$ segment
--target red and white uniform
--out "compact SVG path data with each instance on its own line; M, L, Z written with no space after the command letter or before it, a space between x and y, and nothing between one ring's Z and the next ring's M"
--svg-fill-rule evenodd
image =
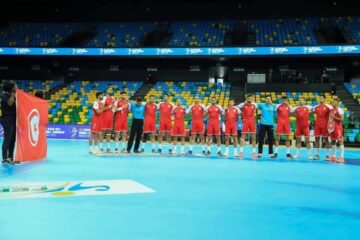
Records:
M130 105L128 101L126 100L120 100L115 104L117 109L122 108L122 110L116 112L115 115L115 132L127 132L128 130L128 114L130 110Z
M239 108L235 106L234 107L230 107L223 111L223 115L224 114L226 119L225 124L225 135L230 136L228 135L237 136L237 120L238 116L241 112Z
M256 112L255 112L258 107L256 103L242 103L238 105L238 108L241 109L243 121L243 124L242 133L256 133L256 127L255 120Z
M145 108L145 112L144 129L144 133L155 133L156 129L156 113L158 109L158 108L157 104L153 103L146 103Z
M330 110L334 108L330 105L326 104L319 104L321 105L316 105L313 109L313 110L316 115L315 125L314 129L315 137L328 137L329 135L328 131L327 126L328 123Z
M277 114L277 123L276 134L279 135L283 134L286 135L290 135L290 113L293 112L293 108L290 106L286 104L280 104L276 106Z
M332 140L342 140L343 138L343 130L342 121L336 120L334 119L334 126L333 130L330 134L331 141ZM334 108L329 112L332 113L336 118L340 118L341 117L339 116L344 114L343 110L339 107L335 108ZM329 121L331 121L330 119Z
M303 135L303 136L307 137L310 135L309 124L309 115L311 111L312 107L310 106L297 106L299 107L295 107L296 119L296 127L295 136L300 137Z
M163 102L158 105L158 109L160 110L160 124L159 131L162 132L170 132L171 130L171 116L173 108L175 107L174 104L173 104L169 102Z
M174 126L172 130L172 136L185 136L186 132L185 131L185 124L184 120L186 113L186 111L184 107L182 106L178 107L174 107L172 111L172 113L174 117Z
M192 113L192 123L191 134L203 134L205 133L204 118L204 114L206 111L206 107L200 104L196 105L194 105L190 106L187 110L187 113Z
M208 135L219 135L221 134L220 127L220 118L223 111L222 107L219 105L212 105L207 108L208 118L207 136Z
M102 129L103 115L103 113L98 113L95 111L103 108L103 104L101 102L95 101L92 108L93 110L93 115L91 125L91 132L94 133L100 133Z
M105 96L102 101L101 103L103 104L104 108L106 107L110 107L110 108L104 111L103 114L103 119L102 130L112 130L113 128L113 116L114 114L112 108L113 107L115 103L115 99L111 96Z

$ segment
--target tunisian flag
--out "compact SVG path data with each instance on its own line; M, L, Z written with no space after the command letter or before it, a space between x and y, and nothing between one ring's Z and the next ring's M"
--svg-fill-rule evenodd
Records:
M16 95L17 117L16 144L15 160L21 162L38 160L46 158L47 154L46 126L48 122L48 101L35 97L20 90L17 90Z

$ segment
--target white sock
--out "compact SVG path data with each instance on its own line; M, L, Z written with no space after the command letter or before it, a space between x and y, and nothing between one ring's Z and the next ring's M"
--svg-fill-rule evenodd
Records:
M103 142L100 143L100 148L103 149Z
M290 149L288 148L286 148L286 153L289 154L290 153Z
M110 149L110 143L108 141L107 145L107 149Z
M181 150L183 153L184 149L184 145L181 146Z
M145 142L141 142L141 144L140 148L143 149L144 149L146 143Z
M330 155L329 154L330 149L326 148L326 155Z
M220 152L221 148L219 145L217 151Z
M96 145L95 144L94 148L97 152L98 149L98 146Z
M176 149L176 144L172 144L172 150L175 151Z
M255 153L256 153L256 149L257 148L253 147L252 152Z
M344 158L344 154L345 148L344 150L344 145L341 145L340 148L340 157L343 158Z
M229 147L226 147L225 153L228 154L228 151ZM236 151L236 148L233 149Z
M158 144L158 149L161 149L162 151L163 145L162 144Z
M193 145L190 145L189 148L190 151L194 150L193 149Z
M237 148L234 147L234 154L235 156L238 155L237 152ZM226 151L226 153L227 153L227 152Z
M115 142L115 147L117 150L119 143L118 142Z
M154 148L155 150L155 143L153 143L151 145L153 150Z
M240 146L240 152L243 152L243 146Z
M125 149L126 142L124 140L122 143L122 148Z
M316 155L319 155L319 150L320 152L319 148L315 148L315 151Z
M275 152L277 155L278 151L278 147L275 147Z
M297 148L296 151L296 155L299 156L300 156L300 148Z
M332 145L333 157L336 157L336 145Z
M206 148L206 145L202 145L202 150L203 152Z
M310 148L306 149L308 150L308 156L311 156L312 154L312 149Z

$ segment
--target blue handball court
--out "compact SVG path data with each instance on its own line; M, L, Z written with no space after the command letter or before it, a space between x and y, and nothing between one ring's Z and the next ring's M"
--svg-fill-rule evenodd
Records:
M264 157L260 160L216 157L214 148L213 157L191 156L172 156L151 154L106 156L89 155L86 141L49 140L47 160L19 165L5 165L1 166L0 203L0 240L21 240L25 239L50 240L147 239L161 240L178 239L210 240L231 239L360 239L360 151L347 149L345 156L345 165L320 160L316 161L304 159L292 160L285 160L285 148L279 151L280 158L275 160ZM246 148L245 155L250 157L251 149ZM194 152L200 152L200 148L194 148Z

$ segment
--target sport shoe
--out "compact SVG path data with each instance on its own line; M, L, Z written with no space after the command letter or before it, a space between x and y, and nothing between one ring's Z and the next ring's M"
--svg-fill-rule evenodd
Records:
M152 153L156 153L156 150L154 149L152 149Z
M316 154L314 158L314 160L319 160L320 158L318 154Z
M243 152L240 152L237 156L241 158L244 156Z
M181 155L185 155L185 151L181 151Z
M330 161L331 161L331 157L328 155L326 155L325 160Z
M286 157L290 159L293 159L293 156L289 153L285 155L287 156Z
M111 153L109 152L111 151L109 147L106 152L109 153Z
M124 147L121 151L121 153L125 153L126 151L126 149Z
M162 152L162 151L159 147L158 152L160 155Z
M223 153L222 154L220 150L218 153L218 156L225 156Z
M144 152L144 148L143 147L140 151L142 154Z
M255 158L259 155L255 152L252 153L252 158Z
M333 156L329 158L329 161L334 162L336 161L336 157Z
M189 155L192 155L193 153L192 149L191 151L190 149L188 152Z
M172 154L172 149L169 149L169 154Z
M341 157L336 160L338 163L345 163L344 158L341 158Z
M257 156L257 158L262 158L262 154L260 152Z
M117 149L116 147L114 152L117 153L118 153L118 147Z
M277 155L279 154L275 153L271 155L270 158L277 158L279 156Z
M309 155L308 158L309 160L313 160L314 159L312 155Z

